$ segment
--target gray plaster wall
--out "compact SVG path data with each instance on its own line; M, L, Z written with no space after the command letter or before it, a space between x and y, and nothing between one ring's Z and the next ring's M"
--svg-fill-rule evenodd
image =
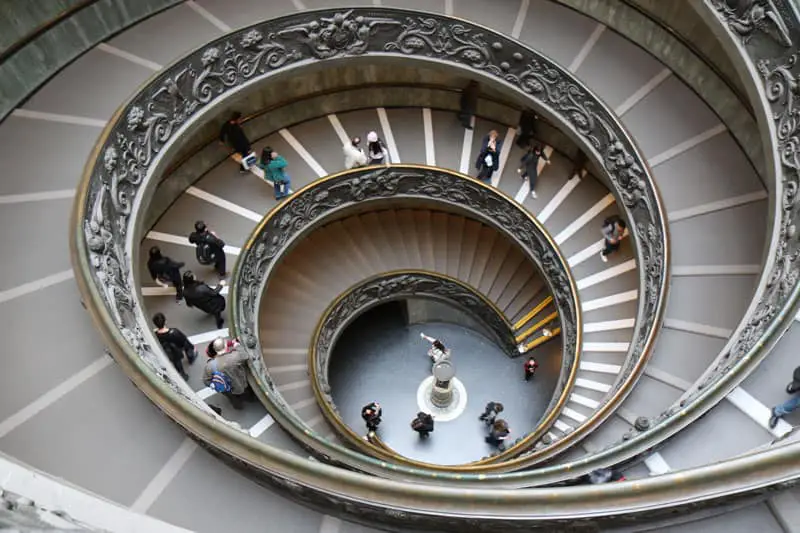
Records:
M408 325L432 323L445 323L458 325L479 333L488 339L498 342L495 334L490 329L474 318L450 304L427 298L409 298L404 301L406 308Z
M182 0L100 0L90 6L82 9L37 37L10 57L0 65L0 122L34 91L62 68L92 47L141 20L167 8L178 4ZM42 19L52 18L75 2L43 0L26 0L26 2L4 2L0 17L0 33L6 41L16 41L15 36L25 35L32 25ZM7 12L15 12L11 18Z
M647 50L697 93L717 114L746 153L768 190L773 190L773 184L767 178L765 160L758 127L750 111L751 106L742 101L739 94L746 94L731 62L719 44L709 45L717 39L695 13L694 9L705 9L700 0L554 0L561 4L574 9L604 24ZM682 37L707 54L708 60L712 61L732 85L728 85L707 63L687 46L668 28L660 24L675 25ZM647 16L629 4L636 4L639 9L648 12Z

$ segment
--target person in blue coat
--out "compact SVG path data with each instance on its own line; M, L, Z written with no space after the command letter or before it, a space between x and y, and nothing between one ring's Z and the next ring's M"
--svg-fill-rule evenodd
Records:
M291 183L290 178L285 169L288 165L287 160L270 147L266 147L262 152L261 161L259 165L264 171L265 175L265 179L273 183L275 195L275 199L278 200L289 196Z

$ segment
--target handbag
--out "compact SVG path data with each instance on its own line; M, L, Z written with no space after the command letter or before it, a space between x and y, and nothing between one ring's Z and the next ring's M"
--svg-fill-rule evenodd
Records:
M257 157L255 152L250 152L248 155L242 158L242 165L245 170L249 170L251 167L257 163Z

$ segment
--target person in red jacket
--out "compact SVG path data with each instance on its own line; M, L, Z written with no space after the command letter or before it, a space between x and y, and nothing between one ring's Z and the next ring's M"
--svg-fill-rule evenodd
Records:
M533 357L530 357L524 364L525 380L528 381L535 375L536 370L539 366Z

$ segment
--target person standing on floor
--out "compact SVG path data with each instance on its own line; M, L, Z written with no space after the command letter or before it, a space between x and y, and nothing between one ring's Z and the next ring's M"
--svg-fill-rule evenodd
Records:
M224 320L221 315L225 311L226 303L225 299L220 293L225 284L222 281L215 289L196 279L191 271L187 271L183 275L184 291L184 298L188 307L195 307L215 318L217 328L220 329L224 326Z
M607 218L603 223L602 232L605 244L604 248L600 255L602 261L607 262L608 255L619 249L622 240L627 234L627 227L625 222L617 214Z
M370 131L367 136L367 154L369 158L369 165L389 165L389 154L384 142L380 139L375 131Z
M368 432L373 432L377 430L381 422L382 412L382 408L378 402L371 402L362 408L362 412L361 415L367 426Z
M499 413L503 412L504 408L503 403L491 401L486 404L484 412L478 419L486 423L486 425L491 425L495 422L496 417Z
M265 179L272 182L274 187L275 199L279 200L290 195L290 187L291 183L289 175L284 171L288 164L284 157L280 156L277 152L270 147L265 147L262 152L260 166L264 171L265 175Z
M367 162L367 157L360 145L361 141L360 137L353 137L350 141L344 144L343 151L345 158L345 169L351 169L366 166Z
M251 145L249 140L241 127L243 120L241 112L234 112L228 121L221 127L219 139L220 143L231 148L242 156L242 162L240 165L240 173L244 173L249 169L244 160L251 154Z
M247 355L237 350L239 343L235 340L226 341L221 336L210 343L206 351L208 360L204 369L203 380L204 385L227 397L234 409L241 410L244 406L244 401L255 401L255 394L248 384L246 368L247 362Z
M163 256L158 246L152 246L149 251L149 256L147 264L148 270L153 280L163 287L167 287L170 283L176 288L176 301L179 302L183 299L183 287L180 270L185 264L181 262L177 262L166 256Z
M425 438L429 437L430 433L434 431L434 420L432 415L422 412L418 412L416 418L411 423L412 429L417 432L421 438Z
M500 153L502 149L502 143L496 130L491 130L487 136L482 141L478 157L475 164L478 174L477 178L486 183L490 183L493 173L498 170L500 158Z
M460 99L460 110L458 116L459 121L464 128L468 130L473 130L472 119L477 110L478 101L480 89L478 83L475 81L470 81L466 87L462 91Z
M518 147L524 150L528 150L535 135L536 125L539 118L533 111L525 110L521 116L519 124L519 131L515 143Z
M536 370L539 366L533 357L530 357L524 364L525 381L529 381L535 374Z
M771 409L771 415L768 424L770 429L774 429L779 421L786 415L800 407L800 366L794 370L792 382L787 385L786 390L787 394L793 395L793 397Z
M216 233L210 230L203 221L199 220L194 225L195 231L189 235L189 242L196 245L196 255L198 262L202 265L209 265L213 263L215 269L220 277L224 277L227 275L226 268L226 257L224 251L225 242L217 237Z
M520 167L517 171L523 180L528 178L530 190L530 193L533 198L538 198L535 189L539 172L539 163L542 159L548 166L551 162L540 145L530 147L520 160Z
M485 439L486 442L491 445L502 449L504 441L509 437L510 433L508 423L502 419L498 419L490 426L489 433Z
M194 363L197 357L197 353L194 347L184 333L175 328L167 328L164 314L160 313L156 313L152 319L156 328L154 332L158 340L171 362L183 379L188 381L189 377L183 368L182 360L185 355L190 365Z

